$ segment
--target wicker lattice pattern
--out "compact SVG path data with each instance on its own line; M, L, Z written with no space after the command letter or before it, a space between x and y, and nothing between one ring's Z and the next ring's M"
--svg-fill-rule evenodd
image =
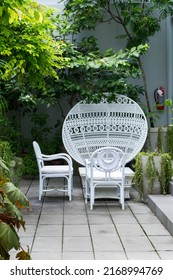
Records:
M126 163L132 160L142 148L146 140L148 129L147 121L144 113L140 106L130 98L118 94L116 101L112 103L108 103L104 100L98 104L89 103L89 104L84 101L77 103L70 111L66 117L63 126L62 135L64 146L73 159L82 165L85 165L85 160L90 158L91 154L96 150L102 147L115 147L120 148L123 152L127 154Z

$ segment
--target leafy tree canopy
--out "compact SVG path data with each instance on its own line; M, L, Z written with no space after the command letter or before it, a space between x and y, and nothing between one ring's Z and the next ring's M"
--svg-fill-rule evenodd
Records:
M67 63L67 59L62 57L62 48L65 43L59 40L55 41L51 35L55 28L52 18L53 14L53 10L48 9L46 6L39 5L37 2L29 0L2 0L0 3L0 74L1 80L8 80L15 79L19 82L24 82L25 79L29 79L30 83L40 88L44 86L44 76L52 76L57 78L57 73L55 69L63 68Z
M168 15L173 14L173 0L156 0L144 1L136 0L138 1L104 0L65 0L65 9L64 10L66 15L69 19L74 28L74 32L81 32L82 30L91 29L95 28L98 23L105 22L109 22L114 21L122 25L129 40L133 42L133 45L138 45L144 43L160 29L160 21L166 18ZM64 2L62 0L59 2Z
M71 24L71 28L73 28L73 33L76 34L84 30L94 29L99 23L106 23L115 22L114 28L116 29L118 23L124 31L120 36L116 37L116 39L126 39L126 47L129 49L144 44L149 43L150 38L161 29L161 22L169 16L173 14L173 0L145 0L143 1L139 0L135 1L113 0L65 0L65 5L64 14ZM140 56L136 57L136 65L141 71L141 75L143 82L143 90L146 102L146 110L149 117L150 115L150 125L154 127L154 122L153 118L155 109L151 107L150 102L148 88L147 79L141 58L141 52Z

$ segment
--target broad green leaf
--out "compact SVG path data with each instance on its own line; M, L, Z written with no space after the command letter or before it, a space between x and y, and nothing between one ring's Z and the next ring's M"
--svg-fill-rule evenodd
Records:
M20 247L19 238L14 228L11 226L3 222L1 222L0 225L0 242L5 249L9 251L10 250L13 248L15 248L17 251Z
M8 213L10 216L15 218L16 220L16 217L19 223L20 221L20 224L24 227L23 221L23 217L21 213L17 207L17 206L14 205L8 198L7 196L4 200L5 205L5 209L6 213Z
M42 14L38 11L35 10L34 13L35 19L41 23L42 23L43 19L43 18Z
M13 9L9 8L8 7L9 19L9 24L13 23L14 21L18 19L18 15Z
M0 260L9 260L10 258L10 256L8 252L8 249L4 248L1 243L0 241Z
M1 157L0 160L0 166L4 169L8 171L9 171L9 170L5 163L2 159Z
M3 187L4 191L8 197L10 201L14 204L19 208L21 209L27 207L25 208L29 208L29 201L26 197L20 190L19 188L15 187L13 183L9 182L7 182Z

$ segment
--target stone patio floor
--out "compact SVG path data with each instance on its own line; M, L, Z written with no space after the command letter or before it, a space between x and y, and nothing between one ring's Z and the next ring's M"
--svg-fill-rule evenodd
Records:
M76 175L74 178L74 185L73 200L70 202L66 196L59 192L50 192L46 194L42 201L38 201L38 179L29 178L25 177L21 183L21 188L30 200L31 208L28 214L25 210L23 213L26 224L26 231L20 230L21 244L26 250L28 245L31 253L32 260L161 260L173 260L173 238L146 204L138 202L133 198L126 200L125 208L124 212L117 201L113 200L102 201L104 200L99 200L92 211L89 208L89 204L85 205L80 178ZM11 259L15 259L16 252L11 251Z

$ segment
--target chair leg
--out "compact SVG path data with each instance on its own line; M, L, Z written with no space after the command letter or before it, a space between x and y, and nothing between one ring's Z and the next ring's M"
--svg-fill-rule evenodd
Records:
M43 189L44 180L40 175L39 182L39 200L41 200Z
M88 190L89 192L88 188L89 190L88 186L88 182L89 181L85 180L85 204L87 204L88 200Z
M92 188L90 184L90 210L93 210L94 201L95 199L94 200L95 190L93 186L92 185Z
M124 186L120 186L120 201L122 208L123 211L124 209Z
M72 199L72 184L73 184L72 180L72 176L69 176L67 179L68 189L68 191L69 201L73 200Z
M73 192L73 175L71 175L71 192Z

